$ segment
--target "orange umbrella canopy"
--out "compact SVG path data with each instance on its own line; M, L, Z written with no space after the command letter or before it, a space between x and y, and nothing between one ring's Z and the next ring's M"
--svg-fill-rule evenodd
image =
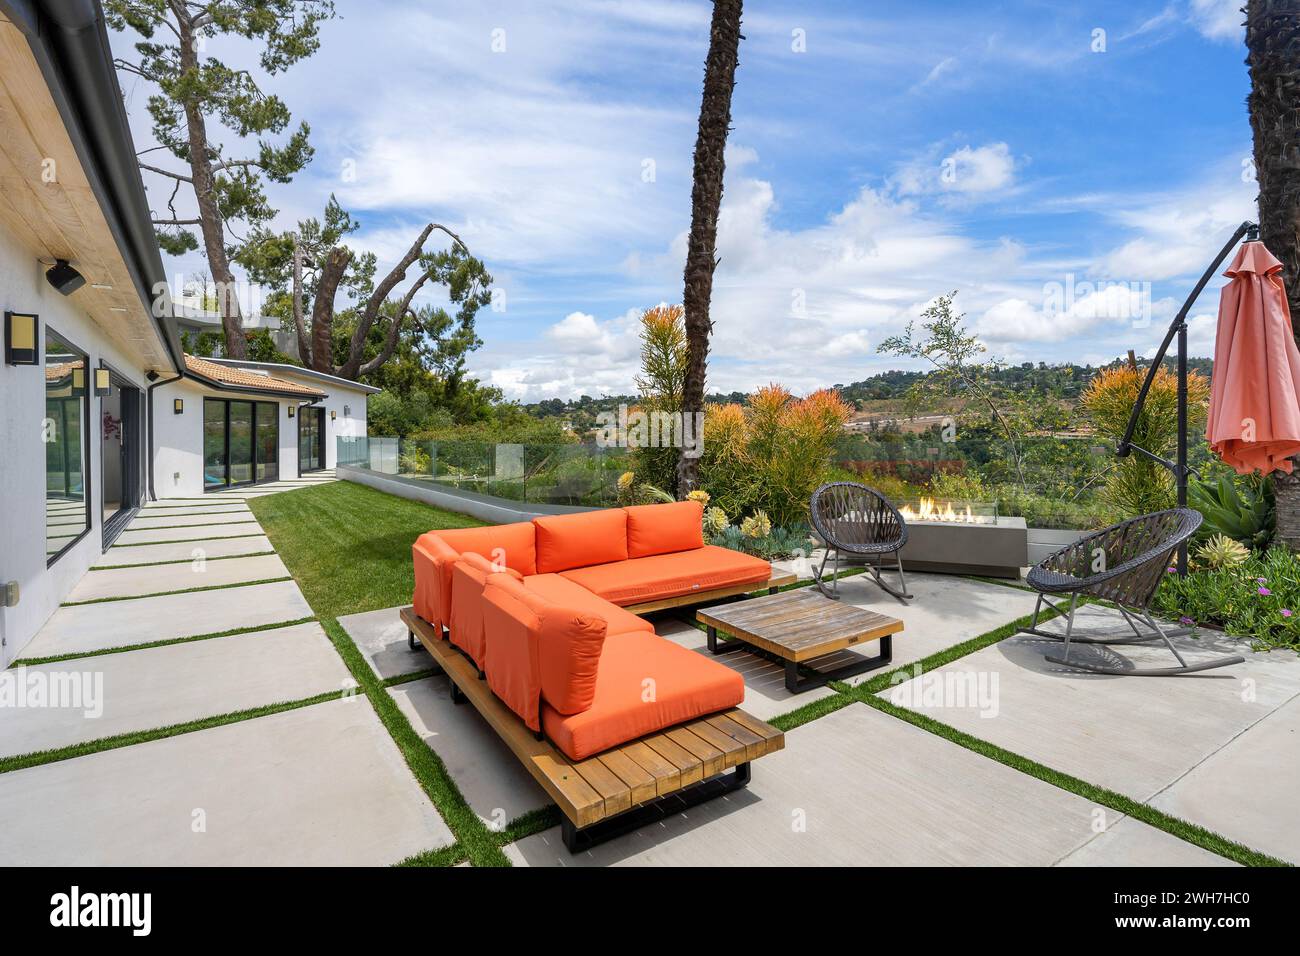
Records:
M1300 453L1300 352L1295 344L1284 286L1280 274L1282 265L1260 241L1248 241L1241 246L1225 274L1231 281L1222 288L1206 436L1213 450L1239 473L1292 471L1291 456Z

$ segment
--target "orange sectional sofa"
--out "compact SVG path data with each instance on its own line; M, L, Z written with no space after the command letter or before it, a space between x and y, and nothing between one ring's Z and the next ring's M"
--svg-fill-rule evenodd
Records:
M494 693L533 731L544 735L571 760L581 760L661 729L736 706L744 699L744 680L732 670L656 635L651 623L624 608L664 599L684 598L740 585L762 585L772 577L769 562L702 542L700 504L687 501L535 518L532 522L424 533L412 546L415 571L414 611L471 659Z

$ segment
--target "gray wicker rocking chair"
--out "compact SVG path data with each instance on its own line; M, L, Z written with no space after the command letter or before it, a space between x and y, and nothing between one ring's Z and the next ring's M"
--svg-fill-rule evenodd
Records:
M840 552L864 557L877 585L901 601L911 600L913 595L908 592L899 552L909 539L906 525L900 513L882 494L862 484L851 482L833 482L820 486L812 496L810 510L811 524L826 546L821 564L813 573L814 583L823 595L838 601L838 579ZM880 576L885 556L892 553L896 561L901 591L885 582ZM825 584L824 569L832 551L835 555L834 575L830 589Z
M1095 532L1050 555L1030 571L1025 580L1039 594L1030 626L1021 630L1065 644L1062 656L1047 655L1049 662L1094 673L1121 676L1170 676L1188 674L1245 662L1242 656L1224 657L1189 665L1169 638L1187 630L1164 630L1147 610L1176 549L1193 535L1204 519L1197 511L1181 508L1144 515ZM1143 644L1162 640L1178 661L1178 667L1158 668L1122 667L1070 658L1071 643L1115 645ZM1086 637L1073 635L1074 615L1080 597L1087 595L1114 603L1133 632L1133 637ZM1064 636L1037 628L1038 616L1044 604L1067 617ZM1068 609L1063 611L1048 595L1069 595ZM1136 622L1140 616L1153 633L1142 633Z

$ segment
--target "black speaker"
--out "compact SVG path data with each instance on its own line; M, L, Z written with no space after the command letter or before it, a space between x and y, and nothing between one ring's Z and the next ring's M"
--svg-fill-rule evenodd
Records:
M85 278L65 260L59 259L46 273L47 281L64 296L70 295L85 284Z

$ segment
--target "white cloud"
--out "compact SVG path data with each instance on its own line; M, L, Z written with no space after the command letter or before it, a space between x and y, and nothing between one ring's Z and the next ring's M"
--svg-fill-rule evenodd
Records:
M977 147L966 145L938 159L927 157L905 165L894 177L894 185L900 195L907 196L939 193L973 196L1007 190L1014 184L1017 163L1006 142L996 142Z
M1213 40L1241 42L1244 31L1244 16L1241 12L1244 0L1190 0L1189 17L1196 28L1206 37Z

